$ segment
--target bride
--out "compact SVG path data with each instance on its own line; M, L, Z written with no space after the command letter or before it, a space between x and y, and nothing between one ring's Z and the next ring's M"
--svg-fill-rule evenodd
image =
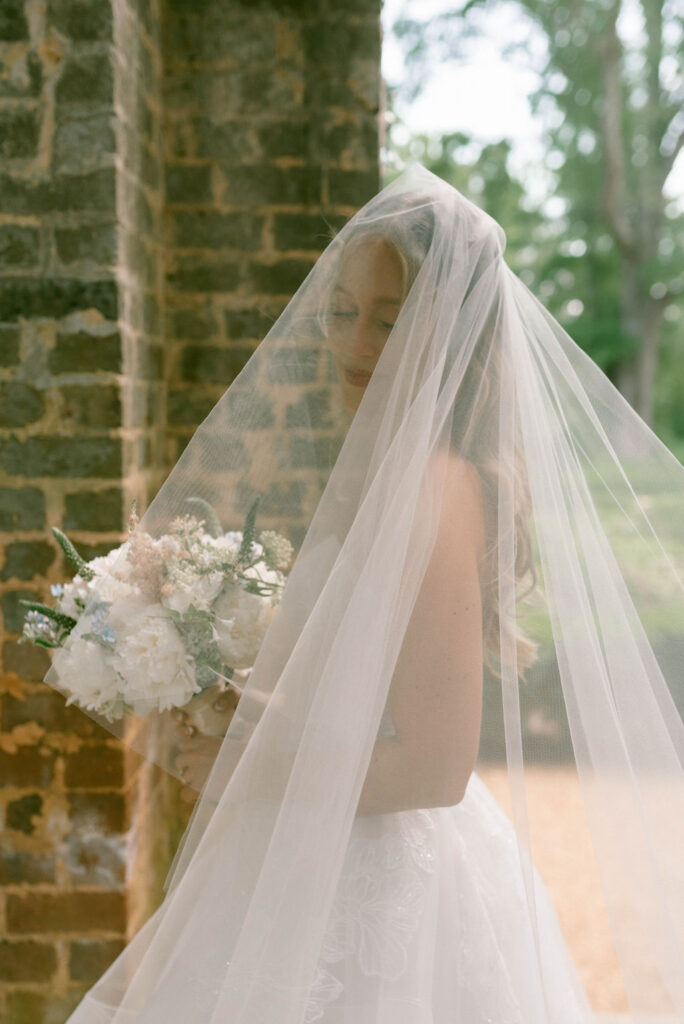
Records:
M229 524L259 495L271 526L289 535L298 553L237 703L226 689L215 704L221 736L202 735L190 704L170 716L182 747L172 767L199 798L174 863L162 905L75 1010L69 1024L517 1024L583 1024L595 1018L552 900L529 851L543 836L550 809L528 799L535 772L559 765L583 798L576 839L589 838L597 887L580 889L597 922L607 911L626 1021L684 1020L682 878L676 854L682 831L682 723L672 696L677 671L659 657L657 608L684 611L676 522L646 515L664 480L684 498L684 470L506 266L500 225L447 184L416 164L376 196L336 235L274 327L199 429L137 528L158 535L189 494L203 495ZM479 764L504 770L512 814L506 814L480 775ZM523 718L528 686L536 696L536 717ZM235 611L229 628L249 630Z

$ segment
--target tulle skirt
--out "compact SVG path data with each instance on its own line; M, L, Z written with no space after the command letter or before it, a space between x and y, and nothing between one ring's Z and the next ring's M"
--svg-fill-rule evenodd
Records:
M480 777L473 772L463 800L453 807L356 817L304 1020L306 1024L582 1024L593 1020L593 1014L566 945L551 898L534 866L537 941L529 917L517 841L510 821Z

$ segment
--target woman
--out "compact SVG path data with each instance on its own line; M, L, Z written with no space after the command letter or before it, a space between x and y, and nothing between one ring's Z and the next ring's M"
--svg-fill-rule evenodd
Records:
M504 233L486 214L418 164L369 202L337 235L246 367L200 427L139 526L158 534L190 493L212 503L225 527L260 494L264 515L294 541L298 555L235 710L224 696L225 737L199 736L191 704L177 715L185 749L176 762L190 787L203 789L175 862L164 903L75 1011L70 1022L185 1022L369 1024L580 1024L593 1016L550 895L529 855L530 843L548 839L549 804L527 800L540 767L565 765L587 808L578 821L591 841L600 888L580 890L595 916L608 909L624 988L621 1009L676 1014L684 1010L681 950L681 872L675 860L681 827L683 727L672 697L676 672L660 656L654 609L683 611L675 522L659 520L660 538L649 528L640 499L666 481L684 497L684 471L508 269L503 259ZM513 825L475 768L505 766ZM539 666L535 704L527 718L520 683ZM216 620L217 627L248 630L236 613ZM617 510L624 515L620 542L607 537ZM638 498L624 469L640 474Z

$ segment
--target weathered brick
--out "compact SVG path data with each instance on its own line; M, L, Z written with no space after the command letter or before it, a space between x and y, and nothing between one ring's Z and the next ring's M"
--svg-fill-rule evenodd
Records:
M16 541L5 545L5 557L0 570L0 580L7 580L14 577L23 580L30 580L36 575L45 575L55 559L56 555L55 547L47 541L36 540L38 541Z
M45 524L45 498L43 492L37 488L28 486L15 488L5 487L0 487L0 530L5 531L41 529Z
M57 29L60 34L74 41L105 41L112 38L112 6L99 0L48 0L48 24Z
M190 382L201 381L223 383L227 386L236 377L253 353L254 349L246 346L223 348L208 346L188 345L183 347L181 355L179 371L181 380Z
M30 214L34 215L47 212L55 208L55 191L54 184L50 181L39 181L27 180L18 176L7 174L0 174L0 212L5 213Z
M308 393L298 402L289 404L286 409L286 427L306 427L310 425L314 428L327 428L331 426L330 407L330 392L326 389Z
M1 602L4 629L8 632L22 632L24 620L27 609L19 604L19 600L40 600L41 596L37 591L29 589L21 590L7 590L2 593Z
M0 225L0 269L11 269L37 267L40 259L40 236L37 228L13 224ZM2 123L0 118L0 134L3 129Z
M68 264L83 260L87 260L101 266L116 266L118 241L116 226L112 224L101 224L99 225L84 225L72 228L55 229L55 240L58 257L63 263Z
M69 815L73 831L88 830L102 834L123 832L126 825L126 810L124 797L121 793L98 792L73 792L68 794Z
M177 247L213 249L234 248L242 250L255 250L260 248L264 218L246 213L232 213L224 214L213 211L195 210L177 210L172 213L173 239Z
M167 201L174 203L210 203L212 199L211 176L211 168L208 164L194 165L177 164L179 165L167 165L165 183Z
M10 885L50 883L55 881L55 857L24 851L20 852L9 849L0 849L0 885Z
M50 657L46 649L29 643L20 644L17 640L5 638L2 649L2 659L3 669L7 672L15 672L23 679L31 681L41 681L49 669L50 663Z
M201 292L230 292L236 288L240 280L240 264L234 259L229 257L199 258L195 256L177 257L175 261L175 268L168 273L167 278L170 285L180 291Z
M105 332L101 330L96 333L81 331L58 331L55 347L48 354L48 367L52 373L87 372L99 372L104 371L121 372L123 358L121 336L113 326Z
M24 0L4 0L0 7L0 39L4 42L15 42L29 39L28 23L24 9Z
M195 389L181 388L170 388L167 398L167 410L169 422L175 426L197 426L209 413L219 398L210 394L198 394Z
M0 381L0 427L8 428L27 425L40 419L45 412L45 404L42 392L31 385L20 381Z
M37 111L33 110L11 109L0 110L0 154L4 159L25 158L36 156L39 133L39 121Z
M120 788L123 784L123 760L122 751L118 748L97 745L93 746L87 745L65 758L65 782L68 787L80 789L105 788Z
M274 158L290 156L297 157L308 152L312 133L312 125L309 121L302 119L292 119L284 121L274 121L258 125L257 132L262 158Z
M239 162L244 160L257 159L262 155L259 146L253 141L249 124L237 119L226 122L222 120L218 123L208 119L198 118L193 122L197 140L196 147L198 157L213 157L233 159Z
M346 218L310 214L294 213L276 213L274 217L274 239L276 248L283 250L293 249L322 251L327 245L333 236L332 228L339 230L345 222Z
M260 310L251 308L242 310L225 310L223 314L225 334L229 340L243 340L252 339L256 341L261 341L271 329L276 318L267 314Z
M209 340L217 336L217 326L212 310L201 308L179 308L168 311L168 325L171 336L177 339L200 340Z
M43 66L39 55L34 49L22 51L13 66L13 74L3 76L0 80L0 96L15 99L29 99L39 97L43 89L44 81ZM0 17L4 8L0 8Z
M125 926L125 899L123 893L89 892L71 892L8 894L6 907L8 934L51 932L121 932Z
M116 153L116 140L113 112L108 112L93 115L89 110L86 115L81 110L71 113L70 117L58 121L53 139L53 153L55 170L63 175L79 174L100 168L108 154Z
M108 733L75 705L67 706L65 696L46 686L44 691L27 694L23 700L19 700L9 695L3 695L1 705L0 728L4 731L10 731L16 726L35 721L49 733L70 733L82 738L103 739L108 737Z
M222 202L239 205L247 204L260 206L270 204L302 205L319 203L322 197L321 184L322 179L320 167L314 166L280 168L269 164L257 164L252 166L235 166L221 165L223 181L220 198Z
M113 103L113 76L110 56L104 52L92 55L75 57L65 61L55 91L56 103L83 102L93 104Z
M119 385L66 385L59 388L62 397L61 424L73 428L115 428L122 425L122 409L121 390Z
M50 943L27 941L0 941L0 978L13 982L46 981L51 977L56 968L56 951Z
M100 215L116 213L116 170L111 165L82 174L65 174L55 175L52 187L54 208L63 212L87 210L96 212Z
M121 940L78 940L70 944L69 959L69 969L71 978L78 981L92 982L98 979L121 951L124 945Z
M50 784L53 774L55 754L36 747L21 747L13 755L0 750L0 777L5 785L21 787L44 787Z
M367 171L355 170L343 170L332 168L328 170L328 185L330 202L337 204L358 207L370 199L378 190L379 184L377 167Z
M7 1015L2 1024L60 1024L67 1019L83 997L84 991L80 988L70 989L67 995L58 996L54 991L50 991L46 994L36 990L10 989L6 997Z
M5 823L8 828L29 835L33 834L35 830L34 818L40 815L43 805L43 797L39 794L28 794L20 798L9 802L6 809Z
M48 277L27 278L13 275L0 280L0 308L6 321L38 317L57 318L65 317L72 313L92 308L98 310L105 319L113 320L117 317L118 303L118 294L116 282L110 279L89 281L84 280L52 279Z
M14 366L18 364L20 360L20 329L15 326L10 326L0 325L0 366Z
M120 477L122 468L121 440L117 438L101 437L79 437L67 438L35 435L22 440L10 435L0 449L0 465L8 474L28 477L39 476L64 477Z
M282 259L274 263L267 264L251 261L248 266L248 271L250 282L254 291L264 294L275 294L290 295L298 289L314 265L314 260L293 259Z
M318 376L318 361L319 353L317 349L298 346L282 347L273 352L267 364L269 381L275 383L305 383L314 382Z
M124 522L123 492L120 486L96 491L78 491L66 494L64 500L64 513L62 527L63 531L76 530L101 531L101 532L121 530Z

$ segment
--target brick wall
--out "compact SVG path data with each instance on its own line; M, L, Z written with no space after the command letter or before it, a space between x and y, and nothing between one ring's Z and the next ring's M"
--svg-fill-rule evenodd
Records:
M175 784L140 760L41 682L50 662L45 651L18 642L23 618L22 597L50 600L49 585L71 575L49 526L63 528L87 559L123 541L131 498L145 508L199 423L234 378L326 244L330 224L337 227L378 188L379 0L348 0L343 9L331 0L265 2L153 0L4 0L0 6L0 608L2 613L0 697L0 1019L11 1024L58 1024L156 904L169 858L187 813L178 807Z

